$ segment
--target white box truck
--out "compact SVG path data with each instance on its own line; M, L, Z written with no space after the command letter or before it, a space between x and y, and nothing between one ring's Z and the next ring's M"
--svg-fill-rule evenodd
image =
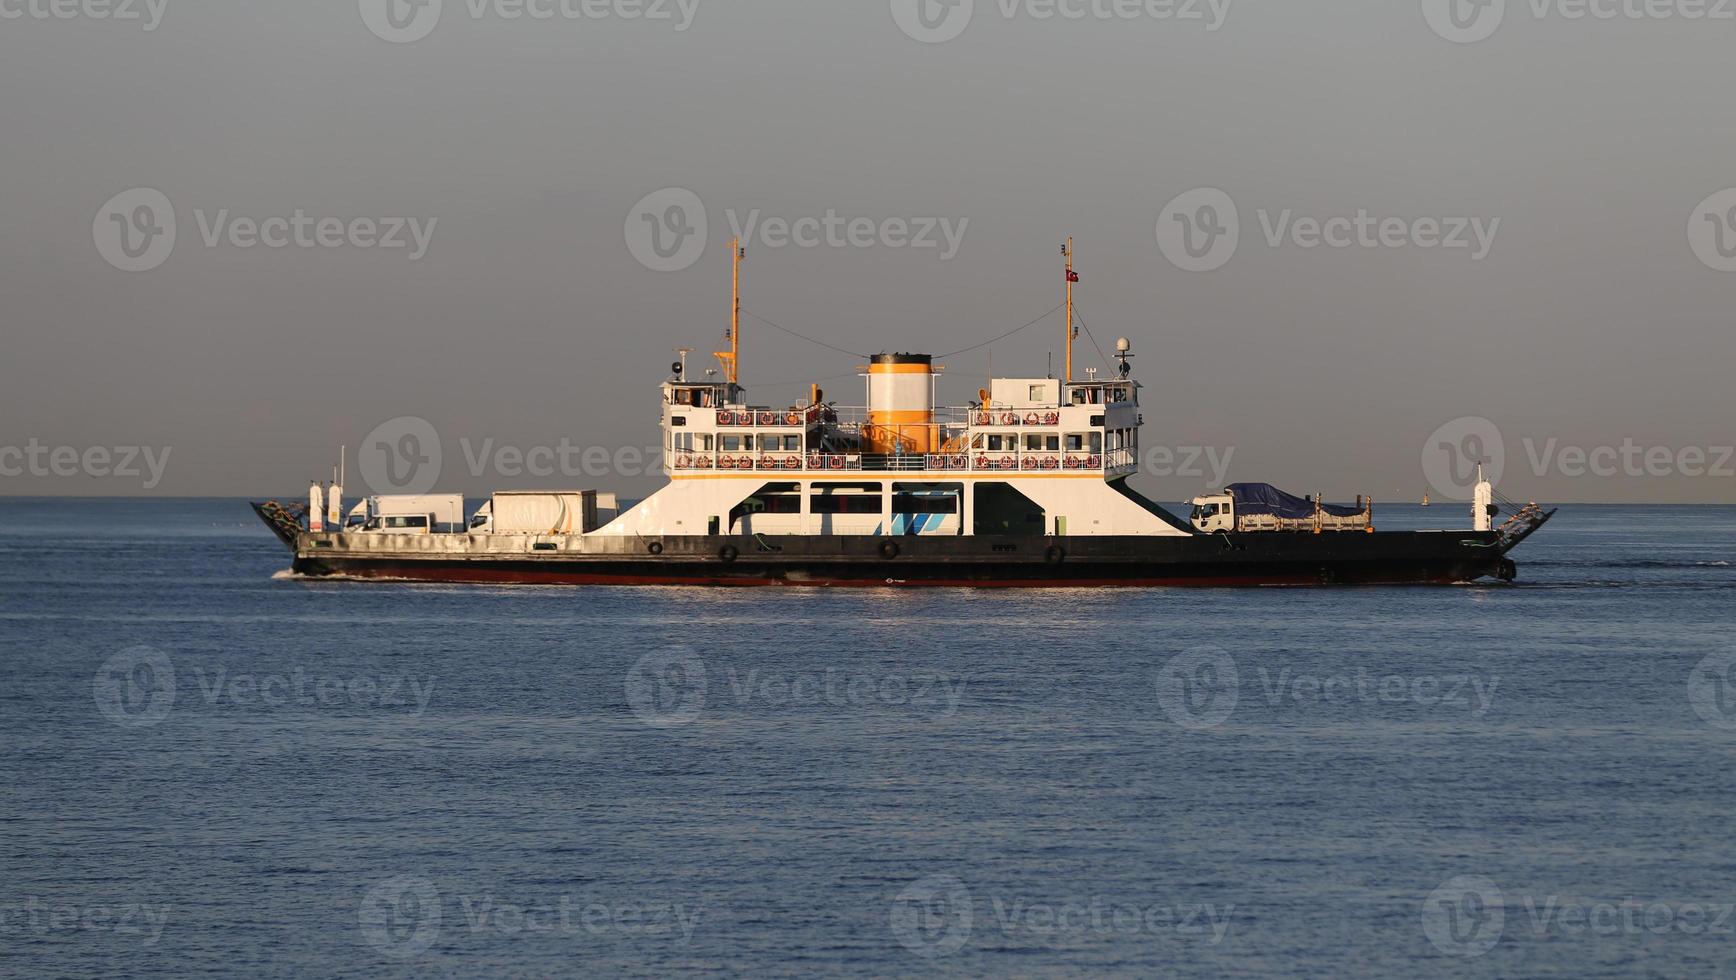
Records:
M544 492L524 491L520 492L497 492L479 509L470 522L470 533L550 535L590 533L599 527L597 491Z

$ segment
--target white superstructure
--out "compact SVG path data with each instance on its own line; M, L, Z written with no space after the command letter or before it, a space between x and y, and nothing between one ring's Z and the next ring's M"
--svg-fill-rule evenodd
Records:
M938 368L927 354L880 354L864 370L867 405L846 409L826 400L817 385L809 398L792 405L754 404L741 384L740 247L732 247L737 290L728 351L718 352L723 378L688 379L685 350L661 389L665 466L671 484L605 525L598 534L635 536L763 534L770 535L1187 535L1189 530L1126 486L1139 461L1139 383L1131 379L1131 348L1126 338L1117 342L1118 377L1072 379L1072 243L1068 243L1067 377L995 378L968 406L937 407Z

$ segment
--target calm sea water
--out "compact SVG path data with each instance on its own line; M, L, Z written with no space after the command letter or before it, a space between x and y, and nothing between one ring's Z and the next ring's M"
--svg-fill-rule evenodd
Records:
M1429 589L1063 592L507 589L309 583L280 576L288 557L239 501L0 501L0 975L969 975L1686 977L1736 974L1736 635L1736 507L1570 507L1519 552L1521 584ZM1388 528L1463 522L1460 506L1384 511Z

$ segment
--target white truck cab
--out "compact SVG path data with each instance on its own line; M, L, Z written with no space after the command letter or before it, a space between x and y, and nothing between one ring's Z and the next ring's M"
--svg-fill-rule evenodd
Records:
M1236 522L1234 510L1234 499L1228 492L1198 496L1192 500L1191 522L1195 529L1205 533L1215 533L1219 531L1232 531L1236 529Z

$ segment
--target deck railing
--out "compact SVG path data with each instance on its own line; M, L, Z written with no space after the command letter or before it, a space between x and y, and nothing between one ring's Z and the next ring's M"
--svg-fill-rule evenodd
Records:
M1100 473L1115 475L1136 468L1131 450L1117 450L1106 453L1072 452L988 452L980 451L927 454L813 453L771 452L676 452L669 457L670 469L676 472L828 472L851 471L895 472L971 472L1017 474L1067 473L1071 474Z

